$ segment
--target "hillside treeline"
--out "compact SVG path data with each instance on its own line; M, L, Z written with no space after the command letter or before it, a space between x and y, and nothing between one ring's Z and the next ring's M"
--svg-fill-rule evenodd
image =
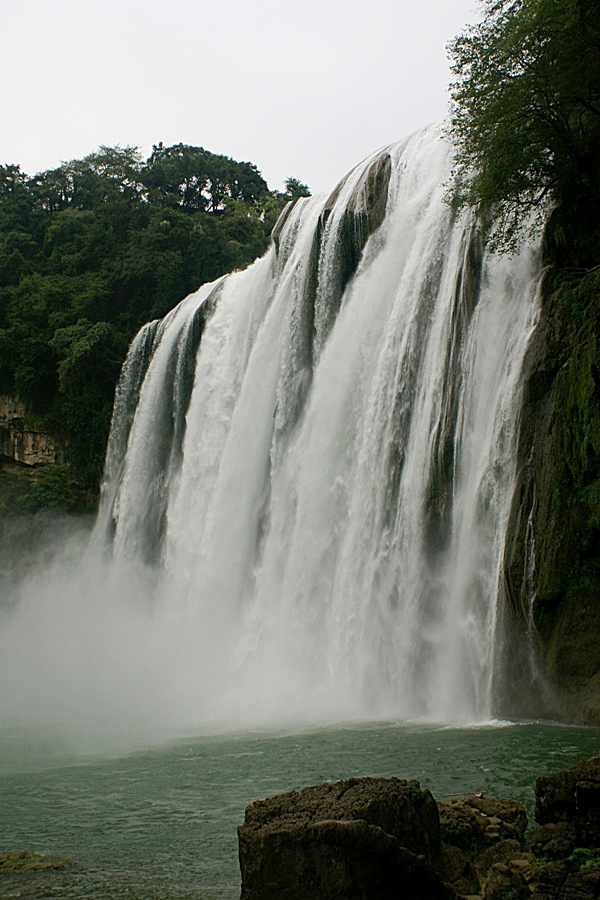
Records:
M115 385L129 343L143 322L163 316L189 293L229 271L243 268L266 250L271 229L289 195L271 192L255 165L180 144L168 148L159 143L145 161L135 148L103 147L91 155L30 177L14 165L0 166L0 393L21 399L38 426L58 437L68 448L69 478L91 495L97 491L110 420ZM288 179L290 194L306 188L296 179Z

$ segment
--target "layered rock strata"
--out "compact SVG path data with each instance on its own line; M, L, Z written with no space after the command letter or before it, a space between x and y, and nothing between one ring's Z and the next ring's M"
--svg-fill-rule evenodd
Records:
M4 460L31 467L53 464L60 464L65 462L65 452L63 447L48 433L36 428L28 419L24 405L14 398L1 395L0 400L0 455Z

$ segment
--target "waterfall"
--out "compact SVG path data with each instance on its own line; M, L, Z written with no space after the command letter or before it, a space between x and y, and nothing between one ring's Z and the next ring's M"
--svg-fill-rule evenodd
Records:
M54 591L68 608L63 614L87 664L100 673L92 692L108 708L118 695L129 715L154 705L181 721L232 727L270 723L402 718L462 722L488 720L495 711L495 680L501 648L502 558L514 480L524 352L536 322L540 259L534 246L510 257L485 254L474 219L457 215L445 200L453 154L440 126L431 126L365 159L327 196L300 199L283 212L267 256L184 299L164 320L145 326L132 344L117 391L99 515L91 548L69 590ZM72 689L73 662L52 692L45 674L36 689L48 698ZM48 647L63 647L58 624L55 642Z
M133 344L121 378L107 462L100 528L113 531L114 554L151 561L161 578L162 604L198 628L197 653L217 647L224 695L209 701L231 703L236 696L272 712L323 705L331 715L417 716L461 720L492 715L497 612L501 591L501 563L514 474L523 354L536 319L537 252L529 248L515 258L484 256L473 221L456 217L444 200L452 154L438 127L431 127L368 158L327 197L300 199L284 216L269 253L245 272L236 273L186 299L150 334L147 326Z

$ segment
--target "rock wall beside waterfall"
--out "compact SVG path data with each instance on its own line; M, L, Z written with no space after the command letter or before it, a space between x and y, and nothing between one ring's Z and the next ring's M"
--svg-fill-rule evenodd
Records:
M0 456L24 466L32 467L53 464L60 464L65 462L65 450L52 435L35 427L28 418L26 410L22 403L14 398L6 396L0 396Z
M572 721L600 725L600 339L598 313L600 305L600 280L595 272L583 278L551 270L546 277L540 318L525 359L525 383L518 452L518 476L509 526L506 559L507 586L514 619L508 630L508 665L522 677L512 678L512 690L507 690L507 706L539 715L541 710ZM540 690L523 692L528 636L535 641L529 669Z
M80 512L90 510L93 505L93 497L75 481L72 469L67 463L66 448L55 436L44 429L28 412L24 404L11 396L0 395L0 510L9 515L14 513L33 512L48 508Z

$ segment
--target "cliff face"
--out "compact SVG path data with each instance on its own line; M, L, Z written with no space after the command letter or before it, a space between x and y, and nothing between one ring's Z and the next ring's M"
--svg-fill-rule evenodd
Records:
M585 276L565 269L548 273L544 287L541 317L525 361L524 399L518 453L518 478L511 516L505 564L506 584L512 621L507 622L508 660L504 689L509 706L526 714L545 712L571 720L600 725L600 336L599 332L600 276L594 270Z
M65 450L50 434L36 429L30 422L27 417L24 405L14 398L0 395L0 456L25 466L33 467L52 464L61 464L65 462Z

